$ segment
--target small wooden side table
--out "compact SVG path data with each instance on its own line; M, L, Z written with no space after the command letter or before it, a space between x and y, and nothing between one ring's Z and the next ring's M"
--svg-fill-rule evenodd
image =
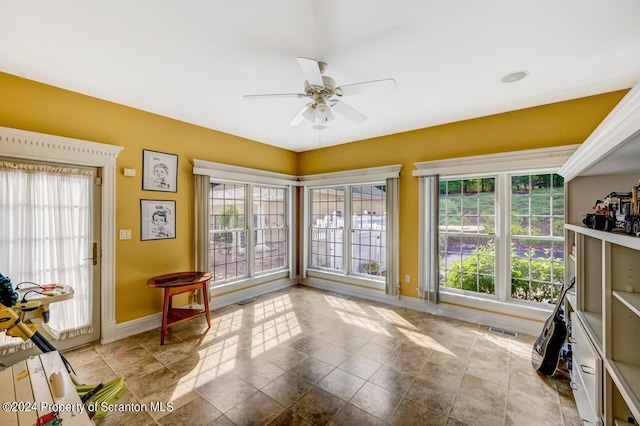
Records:
M209 308L207 283L213 276L208 272L188 271L168 274L157 276L152 278L147 281L148 286L154 288L160 288L164 289L164 297L161 336L161 345L163 345L168 327L170 327L201 316L206 316L207 321L209 328L211 323ZM195 309L175 308L172 307L172 296L201 289L203 292L204 306L204 310Z

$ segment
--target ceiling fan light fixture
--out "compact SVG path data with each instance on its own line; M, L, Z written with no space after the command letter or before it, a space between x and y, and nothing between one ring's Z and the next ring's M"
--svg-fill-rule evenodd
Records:
M528 76L529 72L525 70L519 70L521 71L516 71L508 74L500 80L504 83L511 83L519 81L523 79Z
M316 111L314 106L309 106L302 114L306 119L312 122L314 122L316 117Z

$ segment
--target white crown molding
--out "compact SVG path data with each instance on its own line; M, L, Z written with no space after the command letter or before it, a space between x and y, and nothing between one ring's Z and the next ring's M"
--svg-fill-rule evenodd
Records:
M123 147L40 133L4 127L0 127L0 154L20 158L44 161L59 161L69 164L92 166L116 166L116 159Z
M566 146L545 148L475 156L462 157L450 159L414 163L417 170L412 171L413 176L445 175L455 175L506 172L533 169L561 167L571 155L575 152L579 145L568 145Z
M625 96L598 126L558 172L568 181L580 175L596 163L600 161L635 135L640 132L640 82L638 82Z
M270 184L289 186L295 186L297 180L296 176L274 172L237 166L226 164L207 161L203 160L193 159L193 174L209 176L218 179L230 181Z
M390 165L384 166L326 173L309 175L299 177L300 186L331 185L332 184L349 184L369 182L376 180L384 180L388 178L398 178L403 165Z
M100 270L101 276L101 336L111 336L116 325L115 316L115 223L116 159L123 147L9 128L0 127L0 155L9 157L95 167L101 168L102 172L101 197L101 266Z

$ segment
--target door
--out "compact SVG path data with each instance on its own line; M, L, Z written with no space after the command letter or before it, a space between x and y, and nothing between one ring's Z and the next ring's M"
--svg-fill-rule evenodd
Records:
M34 289L27 298L38 297L39 288L27 283L67 285L73 289L73 295L69 300L57 301L49 304L49 320L45 323L43 319L38 318L33 321L38 323L41 334L57 349L62 350L100 340L100 222L101 198L99 169L69 165L49 164L11 159L0 159L0 273L9 277L15 288L20 282L21 294L27 289ZM7 364L40 352L37 348L2 356L2 361ZM0 346L4 349L9 345L23 340L0 335ZM64 294L64 289L57 288L56 292ZM61 332L60 338L56 339L56 331ZM48 326L55 331L47 334Z

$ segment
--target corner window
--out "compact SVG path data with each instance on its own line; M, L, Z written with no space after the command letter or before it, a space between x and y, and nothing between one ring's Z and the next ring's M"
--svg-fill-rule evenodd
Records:
M209 268L213 276L213 287L255 276L288 269L289 248L288 225L289 221L287 204L288 188L265 185L256 185L245 183L227 183L210 181L208 205L209 211Z
M311 208L310 213L311 224L310 237L310 267L350 275L358 275L384 282L386 267L386 210L387 200L385 183L373 183L365 185L348 185L320 188L313 188L309 190Z

